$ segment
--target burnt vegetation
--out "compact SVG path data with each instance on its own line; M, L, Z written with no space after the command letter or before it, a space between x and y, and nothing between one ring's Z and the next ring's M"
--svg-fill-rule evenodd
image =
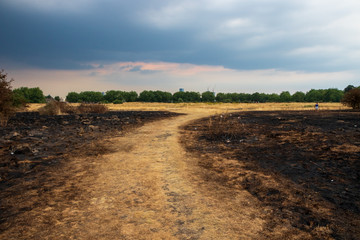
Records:
M29 212L34 208L47 208L47 203L53 199L43 199L49 189L62 187L66 182L68 178L78 178L79 171L84 168L90 171L101 160L100 156L113 151L109 138L123 135L127 132L148 122L176 116L176 113L164 112L131 111L98 113L86 113L90 111L104 111L93 106L83 105L81 108L84 114L70 114L62 115L52 114L42 115L38 112L27 112L17 113L10 118L6 127L0 128L0 221L0 233L15 224L26 225L25 223L14 222L17 216ZM83 167L73 169L71 162L78 158L84 158ZM55 109L61 109L65 112L69 110L65 104L57 102L50 105ZM75 189L65 191L70 199L77 197L80 190ZM81 181L80 177L77 181Z
M355 239L359 236L360 206L358 199L360 199L360 137L359 112L349 111L309 112L254 112L219 115L197 121L185 127L185 133L183 141L188 151L200 155L199 165L205 170L201 173L207 181L214 182L226 186L230 189L245 189L259 200L260 205L267 211L268 220L264 234L265 238L278 239L291 238L307 233L303 237L313 239ZM278 233L282 228L289 230Z
M360 89L358 88L354 88L345 93L345 94L341 101L343 105L350 107L354 109L360 109Z

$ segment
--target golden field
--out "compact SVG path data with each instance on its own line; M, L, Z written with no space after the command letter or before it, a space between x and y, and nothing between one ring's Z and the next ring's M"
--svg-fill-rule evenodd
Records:
M183 113L196 111L195 112L209 111L217 113L218 112L250 111L275 111L284 110L288 111L295 110L314 110L315 103L303 102L305 103L152 103L132 102L121 104L105 104L110 110L115 111L161 111L168 111L179 112ZM340 110L351 109L339 103L319 103L320 110ZM26 111L36 111L46 104L30 104ZM71 104L75 106L79 104Z

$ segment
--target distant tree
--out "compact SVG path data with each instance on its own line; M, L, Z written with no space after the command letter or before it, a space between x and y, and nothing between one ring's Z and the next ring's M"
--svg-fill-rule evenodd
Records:
M250 102L252 99L252 94L246 93L241 93L239 94L240 102Z
M53 98L50 94L45 97L45 98L48 103L50 101L53 100Z
M89 103L99 103L103 101L104 99L104 97L102 93L101 92L89 91L83 91L85 92L80 92L79 96L79 100L82 102Z
M312 89L306 93L305 100L307 102L323 102L324 95L325 91L323 90L318 90Z
M189 92L185 92L186 94L186 102L199 102L201 101L201 97L200 93L196 92L192 92L193 91Z
M55 96L54 99L56 101L60 102L60 100L61 100L59 96Z
M69 92L66 97L66 101L72 103L77 103L81 100L80 99L79 93L73 92Z
M133 102L137 101L138 96L137 92L133 91L129 91L131 92L124 92L125 101L128 102Z
M323 97L323 101L326 102L340 102L343 97L344 93L342 90L339 90L335 88L332 88L325 90L325 93Z
M241 101L241 95L238 93L230 93L226 95L231 99L231 102L236 103L242 102Z
M306 97L305 93L298 91L299 92L295 92L291 97L291 98L293 102L304 102L305 100L305 95Z
M154 95L153 91L149 91L145 90L139 94L139 101L144 102L155 102L155 93Z
M271 102L280 102L280 98L279 94L273 93L274 94L269 94L268 97L268 101Z
M256 92L252 94L251 97L251 101L256 102L260 102L261 98L261 96L259 92Z
M152 93L154 93L155 102L157 102L170 103L172 100L172 94L168 92L160 91L159 90Z
M121 100L123 103L124 99L121 93L121 91L111 90L109 92L108 90L104 96L104 99L110 103L112 103L116 100Z
M173 95L173 101L176 102L184 102L185 94L186 96L185 92L182 92L178 91L180 92L175 92Z
M217 93L215 98L217 102L224 102L224 101L226 98L226 94L224 93Z
M201 97L200 93L196 92L190 92L186 91L188 92L177 92L173 94L173 101L176 102L180 102L179 99L180 99L184 102L199 102L201 101Z
M348 85L343 91L345 92L343 93L346 93L351 90L355 88L356 87L352 85Z
M354 109L360 109L360 90L359 88L356 88L352 89L347 92L346 92L341 101L343 105L350 107L351 107Z
M45 97L42 90L38 87L32 88L24 87L20 87L22 88L14 89L13 92L19 97L21 97L30 103L44 103L46 102Z
M290 102L291 100L291 95L288 91L284 91L280 93L280 102Z
M201 96L201 101L204 102L214 102L215 100L215 96L214 92L208 91L204 92L203 92Z

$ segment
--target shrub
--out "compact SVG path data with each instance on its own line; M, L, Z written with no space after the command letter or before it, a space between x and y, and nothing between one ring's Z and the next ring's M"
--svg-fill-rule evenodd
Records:
M16 97L11 89L11 83L14 79L8 80L7 78L7 74L3 71L5 70L0 70L0 126L6 126L9 118L10 117L15 113L18 108L26 106L25 102L20 98Z
M90 104L82 103L78 108L78 112L81 113L104 113L108 111L108 109L105 105L101 104Z
M112 102L115 104L123 104L123 101L119 99L115 100Z
M42 115L54 115L69 114L73 114L77 113L77 111L76 107L71 106L68 104L64 102L60 102L52 100L43 107L39 109L39 113Z
M346 92L341 101L342 104L346 106L351 107L354 109L360 109L360 90L359 88L356 88L352 89L347 92Z

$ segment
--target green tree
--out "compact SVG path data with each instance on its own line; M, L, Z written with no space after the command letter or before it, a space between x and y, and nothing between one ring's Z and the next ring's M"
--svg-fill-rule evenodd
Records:
M180 99L184 102L199 102L201 101L201 97L200 93L196 92L190 92L186 91L188 92L177 92L173 94L173 101L176 102L180 102L179 99Z
M323 102L324 90L318 90L312 89L306 93L305 100L307 102Z
M344 93L342 90L334 89L326 89L323 98L324 103L325 102L340 102L343 97Z
M280 102L280 98L279 94L273 93L274 94L269 94L268 97L268 101L271 102Z
M288 91L284 91L280 93L280 102L290 102L291 100L291 95Z
M153 92L153 91L144 90L144 91L140 93L139 97L139 101L144 102L154 102L155 100L155 96Z
M157 90L159 91L154 91L153 94L154 94L155 102L157 102L170 103L172 100L172 94L168 92L161 91Z
M79 99L81 102L90 103L98 103L103 101L104 99L103 94L101 92L89 91L84 91L79 94Z
M176 102L184 102L185 96L186 95L185 92L182 92L178 91L180 92L175 92L173 95L173 101Z
M201 96L201 101L204 102L214 102L215 100L215 94L214 92L206 91L207 92L203 92Z
M196 92L185 92L186 94L186 102L199 102L201 101L201 97L200 93Z
M215 98L217 102L224 102L226 98L226 94L224 93L217 93Z
M305 100L305 95L306 97L305 93L298 91L299 92L295 92L291 97L291 98L293 102L304 102Z
M69 92L66 97L66 101L72 103L76 103L80 102L80 97L79 93L73 92Z
M133 91L129 91L131 92L124 92L125 101L128 102L133 102L137 101L138 97L138 96L137 92Z
M355 88L356 87L352 85L348 85L344 90L344 93L346 93L351 90Z
M119 100L123 101L123 99L121 95L120 91L110 90L109 92L108 90L104 96L104 99L109 102L111 103L115 101L115 100Z
M24 87L20 87L22 88L14 89L13 91L16 96L21 97L30 103L44 103L46 102L45 97L42 90L38 87L32 88Z

